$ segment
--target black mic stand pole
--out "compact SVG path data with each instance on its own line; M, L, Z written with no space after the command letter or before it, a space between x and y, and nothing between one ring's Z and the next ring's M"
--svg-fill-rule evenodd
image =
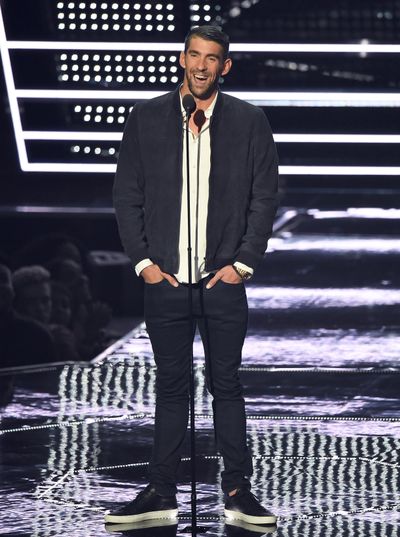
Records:
M190 186L189 131L189 121L191 114L196 107L194 99L189 93L183 97L183 103L186 113L186 173L187 195L187 212L188 246L187 250L188 254L188 313L190 338L193 339L193 327L194 321L193 316L192 261L191 228ZM197 537L197 505L196 482L196 463L195 459L196 455L195 432L195 394L193 345L192 343L190 354L190 424L191 480L191 531L192 537Z

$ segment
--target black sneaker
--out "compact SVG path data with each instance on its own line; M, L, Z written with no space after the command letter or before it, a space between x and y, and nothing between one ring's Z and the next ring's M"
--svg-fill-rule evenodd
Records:
M154 519L167 519L176 518L178 513L177 503L175 495L171 496L161 496L157 494L153 486L148 485L143 491L139 493L135 499L114 513L105 514L105 523L128 523L137 522Z
M276 525L276 516L264 508L249 490L239 488L234 496L225 495L225 516L229 519L241 520L250 524L255 524Z

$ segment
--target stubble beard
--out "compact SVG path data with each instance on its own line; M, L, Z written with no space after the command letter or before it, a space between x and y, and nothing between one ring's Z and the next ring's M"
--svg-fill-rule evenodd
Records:
M217 90L219 77L215 77L217 78L209 84L202 92L197 91L192 83L192 81L189 75L186 75L186 79L188 84L189 89L192 95L196 98L202 100L206 100Z

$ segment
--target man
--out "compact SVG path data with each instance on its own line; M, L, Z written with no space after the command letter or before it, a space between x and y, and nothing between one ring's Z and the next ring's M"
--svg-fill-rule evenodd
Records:
M21 295L24 277L19 276L24 269L20 269L12 275L8 267L0 263L0 367L12 367L40 363L56 362L57 357L53 339L46 326L34 319L42 320L45 314L48 299L44 300L46 306L34 308L30 307L32 302L32 293L22 301ZM19 293L19 304L21 311L16 312L13 308L14 296ZM17 290L12 286L15 281ZM27 312L36 314L34 315L26 315ZM26 308L21 308L24 303ZM47 298L47 292L43 293Z
M49 323L51 315L51 290L50 273L43 267L39 265L32 265L19 268L13 273L12 280L15 293L14 306L17 312L21 315L27 318L32 319L46 327Z
M43 361L60 361L79 360L79 356L76 341L73 333L68 327L57 324L51 322L51 318L53 306L52 285L50 272L45 268L39 265L22 266L14 272L12 276L12 280L15 293L14 306L16 313L26 320L33 321L37 326L37 331L47 335L47 337L51 343L52 352L53 356L51 360L47 360L45 355L40 359L34 358L35 354L35 350L33 350L27 355L31 357L33 363ZM38 347L36 347L36 354L38 353Z
M251 458L247 448L244 402L238 372L247 324L247 303L243 280L249 278L265 252L276 209L277 179L277 155L268 123L261 109L219 92L219 79L230 71L232 62L228 55L229 39L218 27L203 26L192 29L185 40L185 49L180 56L180 64L184 71L183 85L175 91L135 106L128 120L121 146L114 188L114 200L122 243L138 273L145 281L145 319L157 367L157 393L154 442L149 474L150 485L133 501L115 513L106 515L106 522L135 522L148 519L173 517L177 515L176 490L176 475L188 419L189 359L193 339L188 326L188 280L186 176L183 96L190 93L195 99L196 109L189 121L190 182L192 243L193 315L199 328L205 350L207 385L212 395L217 446L223 458L222 487L225 494L225 515L255 524L274 524L275 516L264 509L250 492Z

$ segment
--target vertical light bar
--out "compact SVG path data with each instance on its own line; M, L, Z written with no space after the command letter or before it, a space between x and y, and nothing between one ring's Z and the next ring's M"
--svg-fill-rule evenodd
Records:
M4 69L4 73L12 119L21 169L25 171L27 167L28 161L25 143L23 137L23 131L15 88L15 84L11 64L4 23L1 5L0 6L0 47L2 60Z

